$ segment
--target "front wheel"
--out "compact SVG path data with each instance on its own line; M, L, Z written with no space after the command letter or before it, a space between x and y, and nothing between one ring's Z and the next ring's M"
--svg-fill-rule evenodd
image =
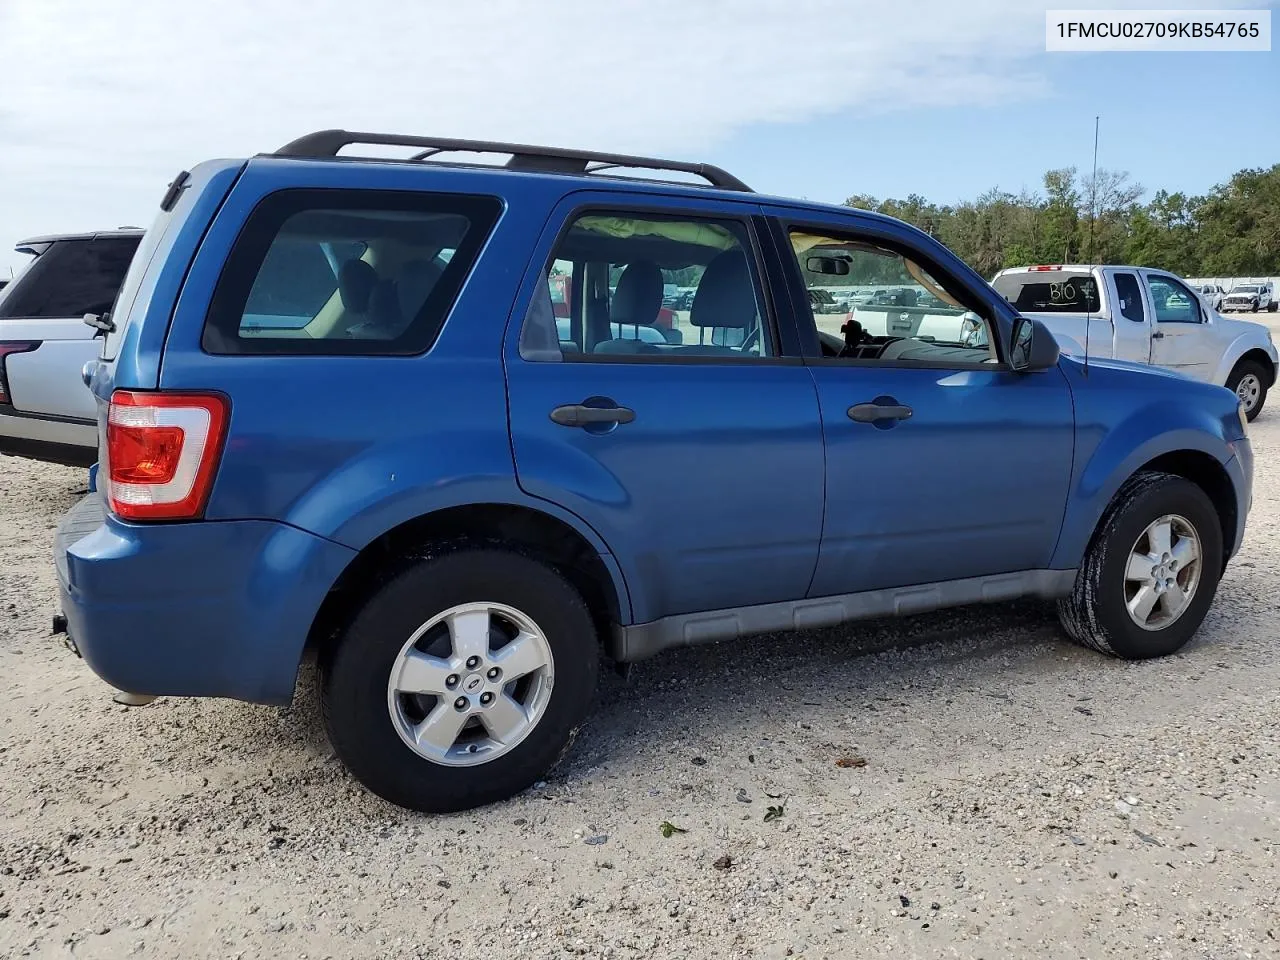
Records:
M1166 473L1150 471L1137 474L1120 488L1093 539L1077 575L1072 594L1058 603L1060 621L1070 637L1085 646L1124 659L1138 660L1170 655L1183 647L1198 629L1212 602L1223 566L1223 533L1217 513L1205 491L1187 479Z
M1261 413L1267 397L1269 377L1262 365L1251 360L1247 360L1237 365L1227 380L1226 387L1236 394L1243 407L1248 421L1252 421Z
M591 702L598 671L598 644L592 619L577 591L552 568L513 552L488 548L457 550L417 563L382 586L366 603L343 636L321 660L321 702L327 732L337 755L360 782L388 801L420 812L452 812L507 799L543 776L568 747Z

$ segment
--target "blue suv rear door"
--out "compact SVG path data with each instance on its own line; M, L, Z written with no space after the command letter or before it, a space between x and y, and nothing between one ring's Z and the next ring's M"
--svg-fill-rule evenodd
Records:
M1061 529L1072 467L1075 425L1070 388L1059 368L1028 374L1013 373L1004 361L1009 317L983 282L938 243L895 222L851 212L846 215L778 207L771 231L790 277L791 301L820 398L827 451L826 514L820 557L810 595L816 597L1044 569L1049 563ZM814 315L805 287L844 287L851 302L849 315ZM850 348L841 327L849 318L860 326L864 340Z
M603 190L576 192L561 202L548 222L518 296L505 350L511 435L518 480L524 491L568 509L588 523L610 547L625 575L635 620L804 598L816 566L823 517L824 453L821 421L814 383L801 358L790 311L778 315L769 292L779 267L762 256L760 208L755 203ZM688 310L663 305L664 290L671 285L696 289Z

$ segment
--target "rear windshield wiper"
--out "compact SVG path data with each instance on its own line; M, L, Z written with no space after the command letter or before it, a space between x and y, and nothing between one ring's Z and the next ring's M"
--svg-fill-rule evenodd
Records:
M102 314L96 314L88 313L83 316L83 322L87 325L102 333L107 334L113 333L117 330L115 324L111 317L110 311Z

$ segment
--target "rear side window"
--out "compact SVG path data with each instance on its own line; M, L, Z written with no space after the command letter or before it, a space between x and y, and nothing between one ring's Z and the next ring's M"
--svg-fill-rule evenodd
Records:
M1127 319L1139 323L1145 323L1145 315L1140 287L1136 275L1128 273L1115 273L1114 278L1117 294L1119 298L1119 307L1121 315Z
M224 266L209 309L202 340L205 351L218 354L410 355L432 347L501 210L500 200L490 197L379 191L289 190L267 196L253 211Z
M90 240L63 240L54 242L14 281L0 302L0 319L15 318L43 319L62 318L80 318L89 313L101 315L109 312L121 287L139 241L139 237L106 237Z
M1037 313L1091 313L1100 310L1100 302L1096 283L1090 274L1055 271L1007 274L997 277L991 285L1020 312Z

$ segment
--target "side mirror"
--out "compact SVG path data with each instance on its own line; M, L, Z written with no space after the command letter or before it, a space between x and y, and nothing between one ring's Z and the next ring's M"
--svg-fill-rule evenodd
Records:
M1010 366L1015 372L1026 373L1041 371L1057 366L1060 356L1060 350L1058 342L1052 333L1041 321L1020 316L1014 323L1010 354Z

